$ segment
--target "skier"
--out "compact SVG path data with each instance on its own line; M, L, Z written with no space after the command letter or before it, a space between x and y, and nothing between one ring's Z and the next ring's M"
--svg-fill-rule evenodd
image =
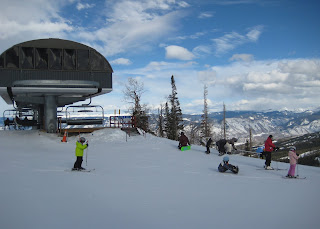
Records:
M229 170L234 173L237 174L239 170L238 166L235 166L231 164L229 164L229 158L230 157L226 156L222 159L224 160L219 164L218 168L219 172L227 172L225 171Z
M210 154L210 147L212 143L212 139L210 138L209 138L206 144L206 149L207 147L206 153L209 154Z
M83 152L88 146L88 140L86 143L86 139L84 137L80 137L80 138L76 143L76 145L75 154L77 158L75 164L74 162L74 166L72 170L84 170L86 169L82 167L83 156Z
M267 170L272 170L274 169L270 166L271 162L271 154L273 150L277 151L279 148L274 145L272 141L274 136L270 135L269 136L265 142L265 157L266 155L265 168Z
M296 178L295 174L295 170L296 166L299 156L296 152L296 148L295 146L291 146L288 154L290 161L290 167L288 173L289 174L285 177L292 178Z
M180 149L184 146L191 145L188 138L187 137L184 133L185 132L181 132L181 136L179 138L179 144L178 148Z

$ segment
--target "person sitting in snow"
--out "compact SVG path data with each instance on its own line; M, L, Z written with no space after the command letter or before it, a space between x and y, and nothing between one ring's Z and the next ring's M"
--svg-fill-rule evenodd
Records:
M230 157L226 156L222 159L224 160L219 164L218 168L219 172L227 172L225 171L229 170L234 173L237 174L239 170L238 166L235 166L231 164L229 164L229 158Z
M72 170L84 170L84 168L82 166L83 156L83 152L88 146L88 140L86 143L86 139L83 137L81 137L76 143L76 145L75 154L77 158L75 164L74 162L74 166Z
M185 132L181 132L181 136L179 138L179 144L178 148L180 149L185 146L190 145L191 145L188 138L187 137L184 133Z
M296 148L295 146L291 146L288 154L290 161L290 167L288 173L289 174L285 177L292 178L296 178L295 174L295 170L296 166L299 156L296 152Z

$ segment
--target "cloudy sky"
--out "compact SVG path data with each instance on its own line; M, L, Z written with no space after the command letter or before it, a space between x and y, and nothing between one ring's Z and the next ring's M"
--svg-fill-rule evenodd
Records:
M254 110L258 111L320 108L320 1L314 0L160 0L0 0L0 53L18 43L34 39L49 38L58 38L72 40L91 46L104 55L111 64L113 71L113 92L93 99L93 103L102 104L108 113L118 109L126 111L128 106L122 92L129 76L144 83L145 92L142 96L142 102L155 109L165 102L171 91L170 79L171 75L175 77L178 95L183 113L201 113L203 109L203 85L208 85L208 102L210 111L221 111L224 102L228 110ZM10 107L1 98L0 105L2 110Z

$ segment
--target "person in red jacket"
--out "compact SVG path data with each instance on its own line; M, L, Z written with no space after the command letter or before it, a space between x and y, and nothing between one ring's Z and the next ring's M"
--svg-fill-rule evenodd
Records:
M274 169L270 166L271 162L271 154L274 150L278 150L279 148L274 145L272 141L274 136L270 135L269 136L265 142L265 157L266 155L265 169L270 170Z

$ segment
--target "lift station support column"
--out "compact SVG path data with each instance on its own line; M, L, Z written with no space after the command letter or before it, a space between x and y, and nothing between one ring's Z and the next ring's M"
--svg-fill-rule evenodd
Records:
M47 95L49 96L45 96L44 112L45 114L45 129L47 132L48 133L55 133L57 129L57 106L56 97L52 95Z

